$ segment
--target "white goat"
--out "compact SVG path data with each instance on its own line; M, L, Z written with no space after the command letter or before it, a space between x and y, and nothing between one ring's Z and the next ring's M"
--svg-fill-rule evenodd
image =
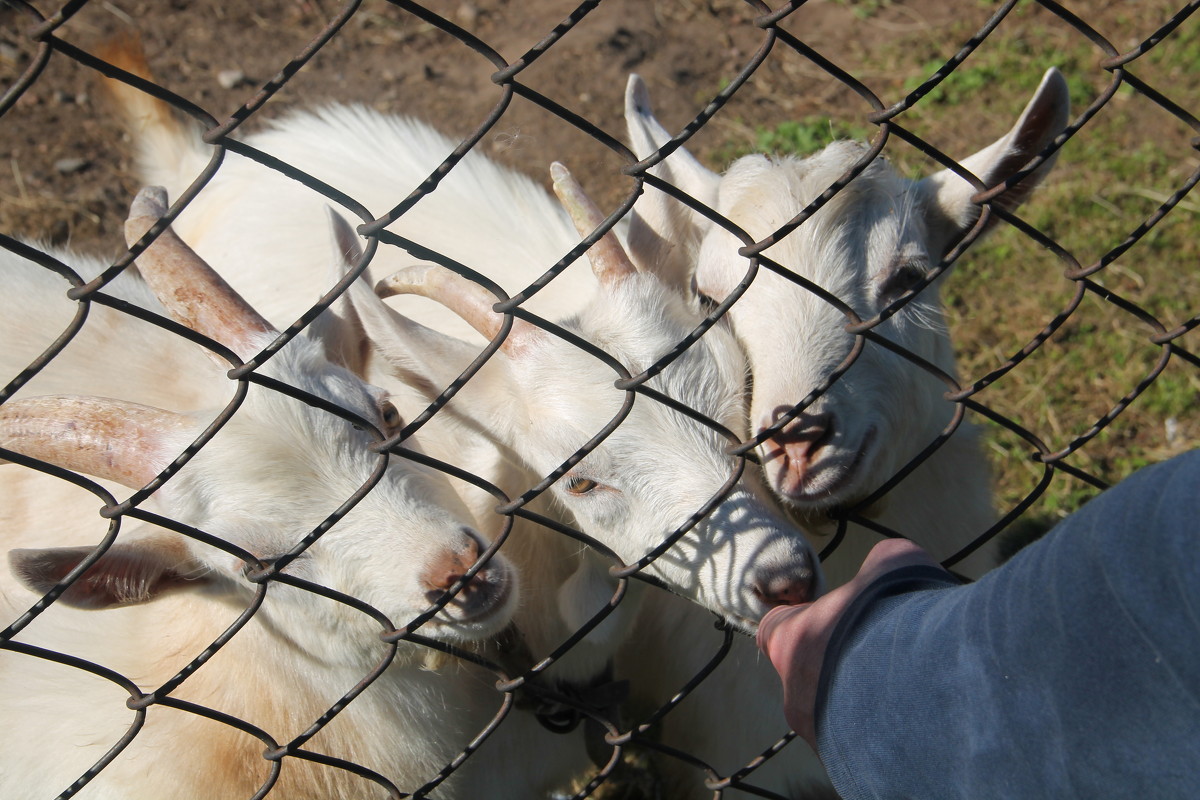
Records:
M0 579L0 614L12 623L0 648L0 796L11 798L51 797L112 756L81 794L94 798L247 797L276 779L270 797L382 797L391 794L371 773L409 792L436 778L494 718L502 705L492 672L455 659L438 671L425 670L427 647L401 640L393 653L381 639L382 617L406 627L444 603L414 630L422 636L497 656L491 640L507 626L518 603L517 575L504 555L493 554L466 580L487 546L447 479L435 471L370 449L399 423L384 393L326 360L321 330L311 330L293 340L256 372L344 410L346 418L258 384L215 436L148 498L146 508L204 533L220 546L152 524L123 522L113 539L56 503L63 493L22 494L52 480L12 464L0 467L4 498L3 539L16 580ZM55 387L157 398L164 408L97 396L20 394L0 405L0 447L137 490L150 483L203 432L232 395L230 382L182 338L95 303L79 337L25 389L43 391ZM249 360L279 335L166 229L137 261L157 299L127 275L115 282L124 298L153 309L160 303L178 321ZM529 715L519 711L438 789L437 797L528 797L564 784L584 759L582 741L548 733ZM6 381L66 325L76 304L65 299L66 281L4 249L1 262ZM132 244L166 211L162 194L143 192L126 227ZM258 605L249 622L194 672L185 669L241 615ZM374 488L319 537L300 544L364 484ZM100 664L96 674L35 656L36 647ZM342 697L378 670L379 676L334 715ZM142 713L124 705L142 691L157 697ZM346 594L361 607L305 590L306 585ZM262 752L285 746L276 776ZM136 735L126 748L109 753L126 732ZM279 570L270 582L256 585L255 574ZM98 262L77 263L85 275L102 269ZM371 772L344 770L338 759L358 764ZM328 723L313 735L310 727L328 713ZM63 592L48 608L42 595Z
M949 427L956 410L943 380L884 347L869 341L853 365L818 398L798 413L797 407L809 393L826 385L852 351L856 338L845 330L849 320L837 305L764 265L727 313L752 368L751 425L763 439L761 450L770 484L812 531L832 530L823 512L862 503ZM917 182L902 179L884 160L876 158L814 215L762 252L774 262L831 294L867 321L903 299L895 314L873 330L952 377L956 366L938 295L941 278L924 287L931 271L982 216L972 185L948 169ZM756 242L771 236L867 156L865 145L842 141L804 159L750 155L736 161L723 176L709 171L680 146L650 171L716 211ZM965 423L902 482L862 512L888 528L911 537L946 560L995 523L987 468L973 427ZM649 188L634 208L628 240L634 260L664 263L714 301L724 301L750 273L752 263L738 251L746 242L657 189ZM1016 177L1064 129L1070 109L1065 79L1051 68L1011 131L961 164L989 188ZM645 84L634 74L626 93L626 118L633 149L643 159L667 145L672 135L654 118ZM1023 201L1054 164L1051 157L990 202L1010 211ZM862 537L830 577L841 580L854 573L869 542ZM957 568L976 575L993 565L986 548Z
M518 319L497 353L456 395L446 409L461 426L459 440L488 436L496 458L479 460L478 438L465 458L448 445L437 454L519 493L554 472L619 413L626 394L613 386L620 372L559 337ZM555 514L631 563L649 554L730 482L738 463L723 452L729 442L702 424L647 397L638 397L621 425L554 483ZM228 154L218 173L177 219L179 233L248 297L283 322L295 318L332 283L323 268L326 245L318 236L325 198L252 161ZM420 265L396 247L381 248L368 268L375 279L410 266L384 284L387 294L424 294L443 305L416 302L408 295L383 304L360 283L351 287L352 312L381 358L369 369L372 381L387 386L409 414L453 382L500 328L493 295L437 266ZM484 273L510 293L520 290L579 243L573 224L544 189L471 153L433 191L388 228ZM729 496L643 571L696 601L750 630L769 604L804 599L816 588L812 550L748 475L731 484ZM363 108L335 106L287 117L245 142L345 192L378 214L423 181L455 144L417 121L380 115ZM702 319L691 288L609 261L592 273L573 265L564 291L556 280L526 306L602 349L635 374L674 349ZM767 748L785 732L776 680L749 640L739 637L718 672L663 722L663 737L674 747L698 754L727 775ZM643 707L665 703L717 652L721 639L706 613L656 592L639 592L634 590L605 626L578 644L599 654L622 645L617 665ZM739 433L743 425L744 357L728 332L718 325L648 384ZM143 177L182 192L207 163L211 150L140 93L118 90L117 97L133 121ZM564 630L572 630L606 605L614 589L604 563L562 536L542 533L545 563L575 565L557 594ZM823 779L814 757L793 749L748 780L783 792ZM263 260L255 262L236 241L253 242ZM425 387L426 397L412 406L411 386ZM693 768L686 791L703 792ZM671 637L659 636L655 624L671 627ZM526 586L547 577L522 574ZM262 267L269 261L283 266L273 274Z
M642 557L719 491L738 463L724 453L730 442L684 415L642 398L616 431L554 485L554 493L591 535L630 563ZM297 318L334 283L327 270L326 198L271 169L229 152L217 173L173 224L178 234L270 320L281 322ZM566 341L518 319L498 355L447 406L459 420L483 430L539 477L553 472L616 415L627 393L612 386L621 373ZM574 223L547 192L530 181L472 152L427 196L387 229L476 269L508 291L519 291L580 242ZM771 603L809 591L813 575L810 550L794 527L781 522L749 481L739 481L714 517L726 516L718 526L702 520L669 555L646 568L677 591L751 631ZM423 181L455 144L416 120L385 116L357 106L330 106L314 112L294 113L244 142L350 195L370 210L388 208ZM387 295L421 294L437 302L396 303L406 318L367 307L357 310L403 393L415 386L433 394L450 385L500 327L490 292L435 265L424 262L386 285ZM675 349L700 320L695 292L661 279L653 267L616 266L600 276L577 264L564 301L539 292L528 305L606 351L635 375ZM740 429L745 360L726 329L716 326L649 384L734 431ZM151 97L121 85L112 88L134 131L141 178L181 194L208 163L213 150ZM368 268L374 280L415 264L400 248L383 247ZM262 260L246 258L249 245Z
M704 506L731 474L720 437L673 411L641 398L628 416L604 443L563 477L558 497L577 525L629 561L640 553L619 538L647 520L657 525L640 549L646 551L672 526ZM449 408L512 451L535 476L550 473L594 430L616 415L620 397L612 386L614 372L593 358L582 358L571 344L532 325L517 320L494 361L456 395ZM810 595L811 555L748 483L739 487L687 536L646 570L698 598L744 628L751 628L767 604L799 601ZM662 723L662 740L715 765L727 775L782 735L776 680L749 640L737 639L726 662ZM675 345L699 320L694 300L650 271L637 272L611 240L609 254L593 258L599 289L581 315L559 322L567 330L600 346L635 373ZM617 671L632 681L635 705L661 705L702 669L722 642L709 617L683 601L656 593L643 598L631 630L623 632ZM741 426L741 367L733 340L717 327L694 345L649 385L669 397L688 398L688 405L738 433ZM433 386L450 385L477 348L414 326L359 288L350 297L370 339L404 375L417 375ZM381 294L416 292L452 307L489 339L497 335L501 318L490 310L495 297L440 267L417 265L382 281ZM824 775L806 756L791 752L754 775L749 783L789 793L806 790ZM668 759L662 766L675 792L690 795L704 792L698 770ZM602 582L590 591L592 611L610 592ZM589 230L600 220L597 212L580 226ZM596 399L608 394L608 409L597 409ZM571 181L560 172L559 187ZM708 581L718 594L706 595ZM740 612L737 603L755 603Z

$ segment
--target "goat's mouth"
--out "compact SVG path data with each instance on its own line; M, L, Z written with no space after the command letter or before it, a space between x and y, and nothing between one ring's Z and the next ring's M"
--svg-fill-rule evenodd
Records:
M734 632L753 637L757 632L762 617L773 608L779 605L792 605L813 600L823 592L823 581L813 572L803 582L805 586L804 595L791 598L765 596L761 590L748 588L745 603L750 609L734 610L726 606L718 612L723 620Z
M465 585L430 621L438 630L455 638L477 639L493 635L509 623L512 609L515 605L515 594L510 577L506 572L498 573L493 569L485 580L478 575ZM427 595L432 602L436 602L442 597L442 592L431 592Z
M877 430L873 425L863 435L856 447L837 446L830 440L818 442L816 447L810 446L797 455L786 442L780 443L774 439L764 442L764 462L771 485L789 503L808 509L824 509L852 502L864 468L875 445Z

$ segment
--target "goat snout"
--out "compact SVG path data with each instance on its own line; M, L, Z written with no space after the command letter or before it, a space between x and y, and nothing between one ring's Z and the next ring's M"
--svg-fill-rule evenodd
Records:
M796 605L812 601L816 598L818 591L818 583L816 573L810 568L803 567L773 570L759 575L753 585L752 589L756 597L768 607L787 605Z
M802 494L810 466L821 457L822 451L833 438L835 431L835 418L831 412L809 414L803 412L763 442L765 460L776 467L781 477L781 490L786 494ZM776 412L775 419L762 427L766 428L775 423L782 414Z
M468 571L479 559L486 545L473 531L466 530L466 545L460 550L445 550L433 559L421 577L422 582L427 589L426 596L430 602L437 602L450 589L465 578ZM507 570L503 562L495 559L480 568L447 605L453 616L467 618L485 613L504 599Z

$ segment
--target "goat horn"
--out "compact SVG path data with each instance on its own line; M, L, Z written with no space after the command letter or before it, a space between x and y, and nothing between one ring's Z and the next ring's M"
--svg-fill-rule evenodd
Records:
M273 334L277 331L222 278L169 228L161 232L137 260L139 270L154 293L176 320L197 332L228 345L243 358L250 357L261 349L260 334ZM161 187L144 187L133 201L125 227L126 242L131 246L142 238L167 212L167 191Z
M133 489L142 487L162 471L174 456L177 434L196 434L196 421L176 413L133 403L102 398L56 395L10 401L0 406L0 444L7 448L61 467L117 482Z
M561 162L553 162L550 168L554 191L564 208L568 213L580 235L586 237L595 231L604 222L605 216ZM587 252L593 271L602 284L611 285L636 272L636 268L611 229L595 243Z
M403 294L413 294L436 301L451 310L487 339L494 339L501 329L504 316L492 310L498 298L482 286L436 264L422 263L402 269L379 281L375 287L375 294L382 299ZM514 319L512 327L501 348L507 352L513 352L521 341L525 341L537 329L524 320Z

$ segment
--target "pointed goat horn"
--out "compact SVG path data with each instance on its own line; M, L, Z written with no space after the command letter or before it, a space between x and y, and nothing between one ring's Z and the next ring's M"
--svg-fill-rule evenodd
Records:
M198 432L196 421L176 413L133 403L102 398L56 395L10 401L0 406L0 445L63 468L114 481L133 489L141 488L162 471L177 453L178 434L193 435Z
M175 319L195 331L230 346L242 359L252 357L261 347L261 334L276 334L276 329L256 311L222 278L168 227L137 259L139 270L151 289ZM167 195L163 187L145 187L133 201L125 227L126 242L131 246L141 239L167 212Z
M568 213L580 235L586 237L595 231L604 222L605 216L561 162L553 162L550 168L554 191L564 208ZM636 268L611 229L595 243L587 252L594 273L601 283L611 285L636 272Z
M487 339L494 339L500 330L504 317L493 310L498 298L482 286L436 264L424 263L407 267L378 282L375 287L375 294L382 299L403 294L414 294L436 301L455 313ZM505 352L513 352L537 331L536 327L521 319L514 319L512 328L501 347Z

